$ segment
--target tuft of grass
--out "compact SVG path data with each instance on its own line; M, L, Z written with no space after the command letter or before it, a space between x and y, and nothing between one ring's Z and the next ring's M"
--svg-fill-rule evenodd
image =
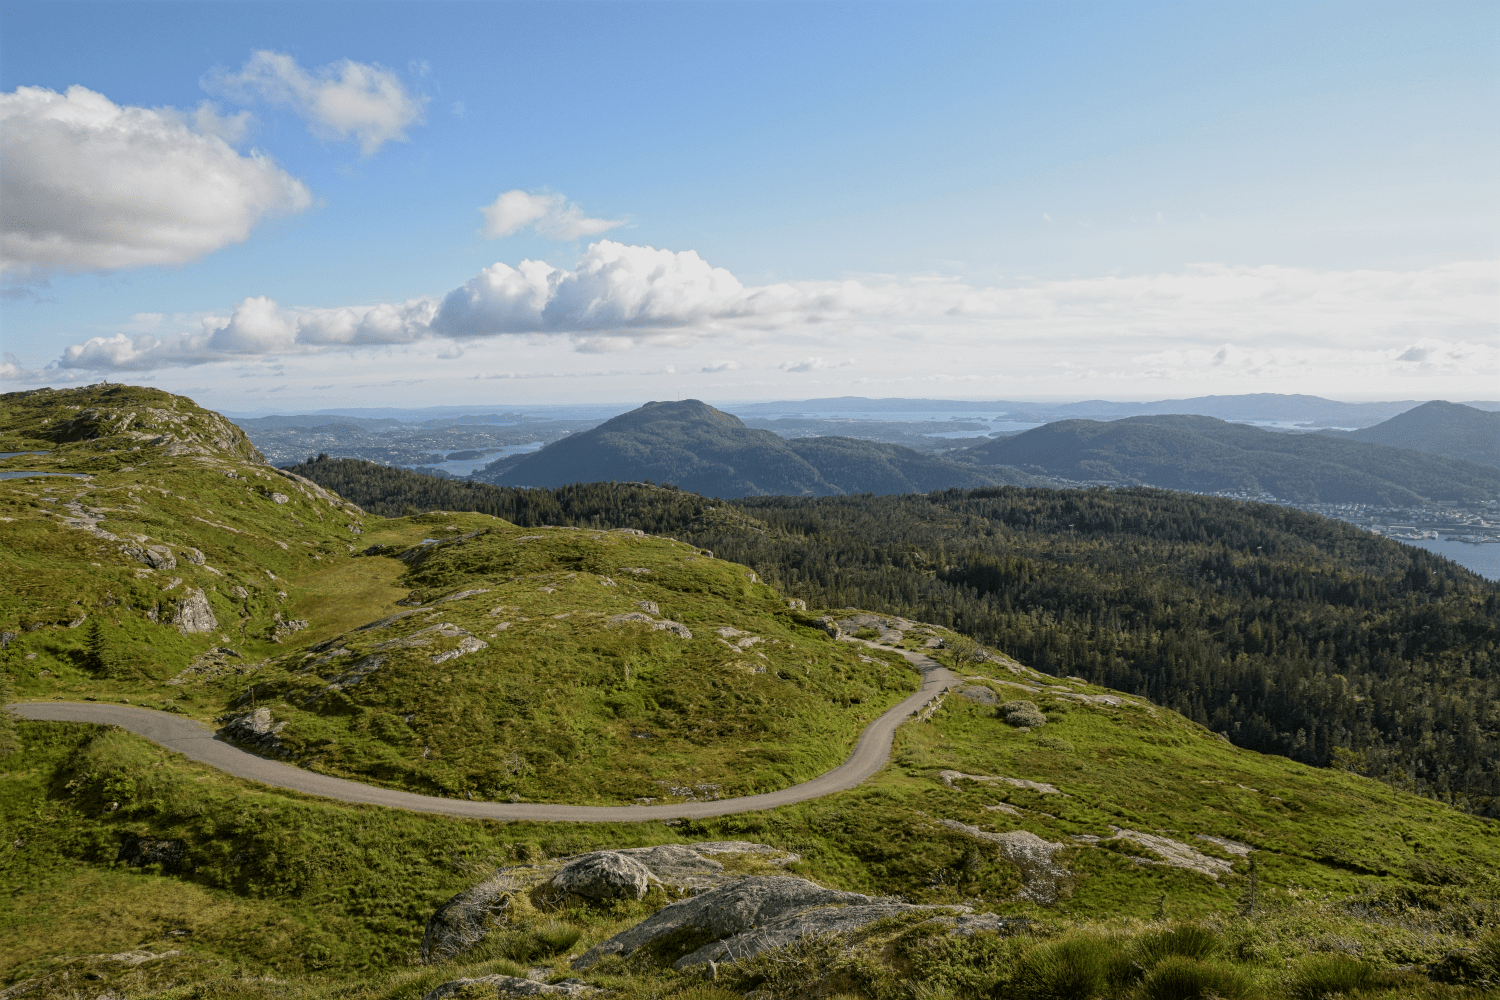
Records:
M1302 961L1295 970L1288 986L1288 995L1295 1000L1326 1000L1333 997L1346 996L1376 988L1382 983L1377 969L1367 963L1346 954L1313 955Z
M1133 1000L1251 1000L1261 995L1253 981L1243 972L1229 965L1180 956L1169 956L1149 972L1134 992Z
M1021 1000L1094 1000L1128 975L1128 963L1115 942L1100 935L1082 934L1037 947L1024 956L1010 985L1011 995Z
M1142 965L1149 969L1170 957L1180 957L1204 960L1214 957L1220 950L1222 942L1217 932L1197 924L1184 924L1165 930L1150 933L1137 940L1136 954Z

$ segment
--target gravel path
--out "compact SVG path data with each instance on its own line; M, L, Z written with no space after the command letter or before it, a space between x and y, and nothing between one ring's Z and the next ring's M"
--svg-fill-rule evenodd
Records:
M174 751L238 777L326 798L432 813L489 819L579 822L616 822L708 817L766 809L806 801L854 787L879 771L888 759L896 728L960 678L925 654L901 652L923 674L922 688L880 716L866 728L849 758L838 767L806 783L770 793L716 801L644 806L583 806L537 803L497 803L435 797L387 789L324 775L254 755L221 740L204 723L165 712L105 703L29 702L8 705L9 710L27 719L108 724L122 727Z

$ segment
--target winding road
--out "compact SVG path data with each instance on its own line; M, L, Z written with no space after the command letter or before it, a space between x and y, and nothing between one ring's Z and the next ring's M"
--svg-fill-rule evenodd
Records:
M924 675L921 689L878 717L863 732L853 752L843 764L810 781L778 791L730 799L662 805L590 806L538 803L496 803L434 797L378 787L324 775L254 755L218 738L212 729L200 722L166 712L98 702L23 702L6 706L12 712L27 719L116 725L193 759L235 776L272 786L337 800L424 812L483 819L576 822L620 822L711 817L773 808L806 801L854 787L875 774L887 763L897 727L960 679L925 654L899 651Z

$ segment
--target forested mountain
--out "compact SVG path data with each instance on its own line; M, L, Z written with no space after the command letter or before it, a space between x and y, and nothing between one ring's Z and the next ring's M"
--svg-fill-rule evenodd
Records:
M1075 491L1007 488L892 497L752 498L721 505L685 493L633 484L596 483L557 490L504 489L453 483L363 463L326 461L293 469L373 510L472 509L520 523L636 527L689 540L756 569L776 587L817 607L871 607L952 626L1057 676L1076 675L1171 706L1245 747L1321 765L1337 763L1481 813L1500 812L1500 588L1438 556L1321 517L1282 507L1143 489Z
M1500 494L1500 471L1476 463L1404 449L1319 435L1278 433L1207 417L1183 415L1137 416L1116 421L1066 420L982 444L961 453L962 458L987 466L1009 466L1041 474L1116 485L1147 485L1194 492L1268 493L1282 500L1400 506L1421 501L1490 499Z
M584 482L652 480L671 483L708 496L737 497L756 495L836 495L867 492L898 493L1012 482L1036 482L1035 477L1009 471L976 469L900 446L836 437L786 440L769 431L747 428L740 419L696 400L651 403L554 443L533 454L504 459L475 474L476 479L506 486L555 487Z
M1324 431L1326 435L1363 442L1413 450L1500 468L1500 412L1485 411L1471 406L1438 400L1425 403L1372 427L1350 432Z

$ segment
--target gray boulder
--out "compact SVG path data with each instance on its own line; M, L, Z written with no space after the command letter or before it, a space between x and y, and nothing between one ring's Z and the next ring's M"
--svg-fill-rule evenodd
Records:
M429 918L420 950L425 963L459 956L484 939L495 926L504 924L514 896L536 893L542 901L566 891L588 899L641 898L656 884L668 898L680 898L745 879L747 875L727 868L717 857L757 858L777 867L797 861L799 856L766 845L734 841L663 845L595 852L536 864L503 867L490 878L452 897Z
M554 984L549 984L498 974L478 978L453 980L437 987L425 995L421 1000L441 1000L462 993L473 995L504 997L551 996L565 996L572 997L595 993L600 990L575 979L566 979Z
M583 856L571 862L556 873L550 884L557 890L597 900L618 899L640 900L647 894L652 877L651 871L638 860L614 851L602 851Z
M909 913L972 914L969 907L933 907L825 888L809 881L791 876L763 876L749 878L669 905L652 916L592 948L574 963L575 969L586 970L608 955L628 956L640 948L675 937L712 940L675 960L674 967L679 970L714 962L734 961L795 943L806 936L850 933L878 920Z
M235 744L252 748L271 755L279 755L283 749L278 735L286 725L285 721L275 722L268 707L259 707L253 711L233 718L219 730L219 736Z
M218 628L218 622L203 591L195 588L187 591L183 599L177 602L177 608L174 622L180 633L187 634L210 632Z

